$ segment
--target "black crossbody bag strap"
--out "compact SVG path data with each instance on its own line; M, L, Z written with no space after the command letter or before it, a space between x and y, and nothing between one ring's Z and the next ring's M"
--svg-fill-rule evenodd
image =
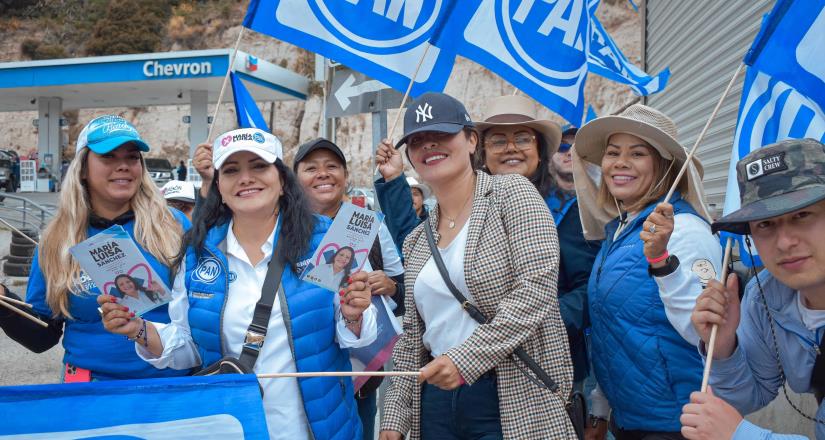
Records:
M821 405L823 398L825 395L825 353L825 334L823 337L819 345L811 377L811 385L818 403Z
M278 241L270 260L262 288L261 296L255 307L252 320L246 332L244 343L239 359L240 363L252 371L265 339L272 308L280 286L281 277L284 270L284 264L281 257L281 245L283 241L281 236Z
M424 229L434 262L439 271L442 278L450 291L460 304L463 309L476 321L481 324L489 323L489 321L480 310L465 297L456 287L451 280L448 273L436 244L433 232L428 221L425 221ZM555 381L541 368L535 360L530 357L522 347L518 347L513 353L529 368L548 389L554 393L559 393L559 388Z

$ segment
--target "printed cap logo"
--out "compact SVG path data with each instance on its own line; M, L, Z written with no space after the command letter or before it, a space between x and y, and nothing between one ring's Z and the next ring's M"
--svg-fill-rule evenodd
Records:
M194 280L208 284L213 283L217 278L221 270L219 261L211 256L201 261L196 268L194 272Z
M785 152L781 152L758 159L746 165L747 180L750 181L759 177L786 170L789 168L784 160Z
M222 147L226 147L232 141L232 137L231 135L227 135L221 139L221 143Z
M255 133L253 137L253 140L258 143L263 144L265 141L264 136L260 133Z
M416 123L422 123L427 121L433 119L432 112L432 106L428 103L424 103L422 108L422 105L418 105L416 112Z

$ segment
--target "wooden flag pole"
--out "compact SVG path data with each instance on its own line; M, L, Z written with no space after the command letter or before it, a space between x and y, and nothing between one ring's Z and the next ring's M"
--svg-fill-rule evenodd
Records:
M697 138L684 163L672 186L668 192L664 200L666 203L670 200L677 187L693 158L700 143L703 139L706 133L725 99L744 66L744 63L740 63L733 75L722 95L700 134Z
M211 142L214 128L217 121L217 115L223 99L224 93L228 83L229 78L233 68L241 39L245 28L242 26L235 43L230 59L228 68L223 80L222 86L219 93L218 100L215 107L212 118L212 122L209 127L207 138L205 142L207 143Z
M348 371L341 371L339 372L306 372L284 373L269 373L257 374L258 379L279 378L295 378L318 377L371 377L375 376L386 377L400 377L404 376L413 377L418 377L421 372L413 371L409 372L399 371L366 371L362 372Z
M707 390L713 357L717 332L718 330L718 325L714 324L712 327L709 341L706 348L707 350L707 357L704 367L703 378L700 391L705 393ZM732 246L732 237L727 237L724 255L721 281L725 286L728 273L728 269Z
M403 97L399 108L387 137L390 141L392 138L406 103L419 71L425 59L431 44L427 42L423 53L413 74Z
M19 309L13 305L3 300L9 299L5 297L0 297L4 299L0 301L0 306L4 307L32 321L45 328L47 328L48 324L37 318Z
M0 296L0 300L12 303L12 304L16 304L30 309L34 307L31 304L5 296Z
M9 223L5 220L1 218L0 217L0 222L1 222L5 225L10 228L15 232L22 236L31 242L35 245L38 245L38 242L21 231Z

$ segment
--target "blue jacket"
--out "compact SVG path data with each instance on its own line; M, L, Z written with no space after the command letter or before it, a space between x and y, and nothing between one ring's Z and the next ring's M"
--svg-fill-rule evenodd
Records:
M769 315L766 311L755 276L747 285L741 307L741 315L737 335L738 347L728 359L714 359L710 382L715 395L727 401L743 414L748 414L766 406L777 397L783 383L776 360L777 349L774 345ZM782 283L765 269L758 276L764 291L764 297L774 322L779 355L788 387L798 393L813 393L810 383L817 350L825 333L825 326L810 331L802 321L797 302L798 292ZM803 439L803 436L774 434L743 419L734 435L732 440L765 439ZM814 423L816 439L825 440L825 425ZM820 404L816 414L807 414L825 421L825 404Z
M281 280L284 295L278 295L296 366L298 372L333 371L351 371L348 351L340 348L335 338L335 316L330 291L300 280L292 268L285 268ZM228 287L228 262L221 248L227 234L229 222L209 230L201 257L197 258L193 248L187 249L185 282L190 305L188 318L192 336L198 347L203 366L209 365L223 357L221 336L222 318ZM350 378L319 377L298 379L305 412L315 439L362 439L362 428L354 398L354 388ZM317 221L306 260L318 246L332 222L327 218L316 216ZM280 218L274 235L276 245L280 231Z
M679 418L691 392L700 389L703 365L695 347L686 341L671 325L666 315L657 284L647 272L648 265L643 253L643 243L638 235L645 220L655 207L654 202L633 219L614 241L613 236L619 225L618 218L606 225L606 236L591 273L588 290L589 312L592 328L592 359L597 380L611 405L617 425L622 429L677 432L681 429ZM671 201L675 214L696 212L677 193Z
M405 175L401 175L387 182L382 177L374 182L375 191L382 211L385 215L385 222L389 231L401 254L401 248L407 235L424 220L429 217L425 209L425 216L419 217L413 208L410 187L406 180Z
M82 294L69 296L69 310L74 319L66 319L63 340L64 354L63 361L74 366L90 370L94 379L103 380L179 376L188 374L190 370L157 369L137 356L133 342L129 342L125 337L108 332L103 327L96 299L100 292L94 282L83 274ZM39 266L38 256L39 252L35 251L27 289L27 302L33 305L33 310L42 317L48 318L54 315L46 302L46 282ZM170 281L169 268L163 265L136 242L136 244L152 267L162 279ZM164 305L145 314L146 319L154 322L169 323L168 308ZM179 211L172 209L173 214L186 231L190 226L188 219ZM134 240L134 219L121 225ZM86 232L89 238L104 230L90 226Z
M600 241L588 241L584 239L576 197L569 198L563 204L554 193L544 198L556 224L560 249L560 258L558 280L558 292L560 311L568 335L574 370L574 382L583 381L589 373L589 364L584 330L590 325L587 315L587 286L593 264L600 247Z

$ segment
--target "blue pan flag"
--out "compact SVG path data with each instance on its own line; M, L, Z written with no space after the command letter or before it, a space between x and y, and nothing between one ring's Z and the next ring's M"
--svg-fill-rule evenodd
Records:
M0 439L23 438L31 440L54 440L83 438L162 439L268 439L268 434L258 382L254 375L219 375L209 376L62 384L0 387L0 412L6 416L0 426Z
M725 215L740 208L740 195L736 173L736 163L749 153L764 146L786 139L813 138L825 143L825 113L822 108L825 103L825 66L822 62L822 51L825 47L825 0L813 0L797 1L778 0L773 9L763 20L762 27L744 61L748 65L739 108L738 120L731 153L724 210ZM741 237L733 234L723 233L723 241L731 235L740 245L740 250L745 264L751 264ZM753 255L755 264L762 265L757 255Z
M670 74L669 68L665 69L655 76L651 76L629 61L604 28L595 15L600 0L590 0L588 6L591 33L588 60L589 71L616 82L629 85L632 91L637 95L644 96L662 91L666 87Z
M230 72L233 91L233 95L237 119L239 128L257 128L268 132L270 131L255 101L238 76L234 72Z
M376 79L402 92L406 90L420 59L426 54L411 92L413 97L428 91L442 91L453 67L455 56L454 42L459 37L455 34L460 28L445 29L444 24L456 5L456 0L251 0L243 23L245 27L320 54Z

